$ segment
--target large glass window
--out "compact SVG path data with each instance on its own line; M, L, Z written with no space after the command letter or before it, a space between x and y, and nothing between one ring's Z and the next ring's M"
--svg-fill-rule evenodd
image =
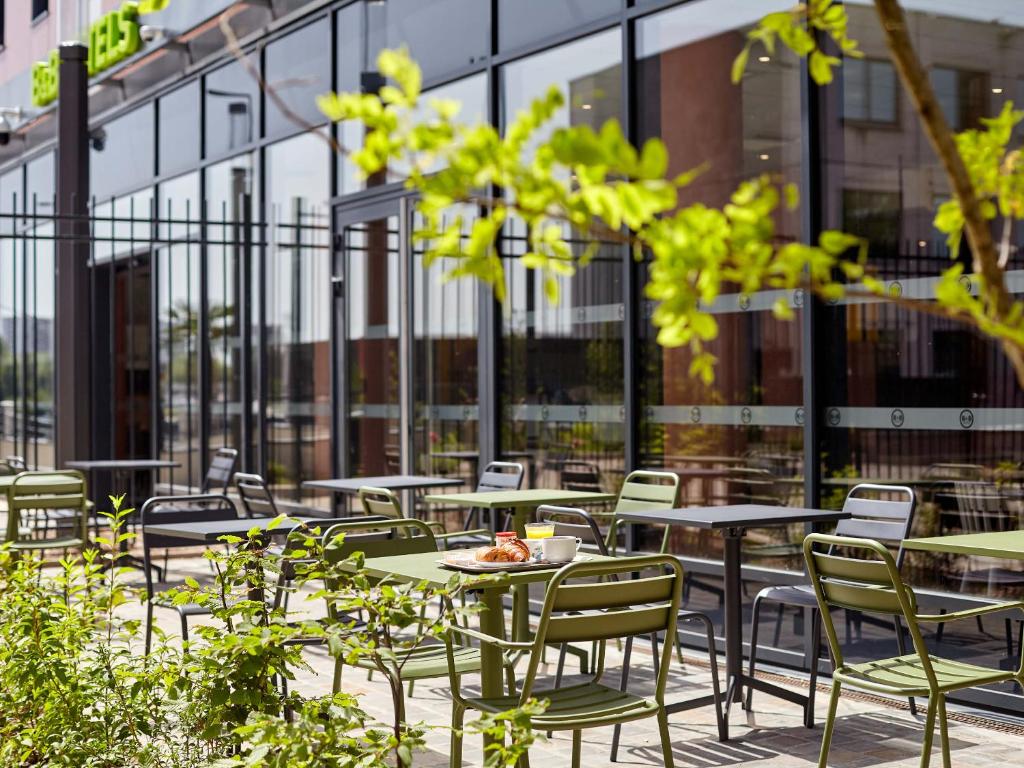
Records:
M413 243L413 363L415 410L414 445L416 470L424 474L466 477L467 484L474 485L479 472L478 411L477 318L478 286L473 279L443 280L444 273L455 266L442 258L427 268L424 263L422 243ZM461 210L467 233L472 220L472 209Z
M624 439L622 322L624 315L622 275L625 254L619 246L602 246L589 266L572 277L559 278L560 302L552 307L545 298L543 280L534 271L524 269L517 258L528 250L527 233L519 220L512 220L506 230L503 249L506 279L501 358L502 426L500 452L507 458L529 462L531 483L544 487L590 486L616 489L622 480ZM567 94L567 101L554 118L551 127L586 124L598 127L605 119L621 117L621 89L620 33L616 29L508 65L501 71L503 120L506 125L516 111L526 108L554 82Z
M1019 464L1024 434L1018 427L1024 414L1024 397L999 347L967 327L946 319L906 311L890 304L850 300L826 309L827 326L837 343L828 345L822 376L827 405L822 456L828 490L837 498L853 478L878 478L911 485L918 494L917 535L1019 528ZM826 225L845 228L869 240L869 260L894 293L917 298L933 297L938 274L950 265L950 252L932 224L935 208L949 194L946 179L922 130L910 99L902 98L896 125L878 126L851 121L849 99L830 114L826 137ZM1024 60L1024 22L1018 2L999 0L987 6L983 19L972 6L923 1L907 12L909 30L949 123L956 130L978 127L980 118L998 113L1007 99L1015 99L1020 60ZM911 557L915 578L958 591L996 594L1024 585L1024 572L1013 565L953 558L939 564L929 557ZM849 6L851 32L870 59L886 57L886 43L871 7ZM1011 287L1024 271L1019 245L1024 242L1017 230L1009 268ZM967 243L960 258L971 271ZM957 29L956 46L949 45L949 29Z
M257 82L241 63L236 61L205 76L204 83L205 134L205 157L215 158L242 148L252 143L259 136L261 96Z
M327 120L317 107L316 97L331 90L331 31L328 19L321 19L270 43L265 52L265 80L290 113L309 124L323 123ZM274 98L267 97L265 132L269 136L301 130L303 125L279 110Z
M155 131L154 104L150 102L91 131L90 174L91 194L95 199L102 201L114 195L151 182L155 168Z
M303 495L302 481L331 476L331 406L330 371L331 277L327 203L329 192L328 148L318 136L304 134L266 149L266 183L268 208L273 224L266 266L266 399L266 459L268 478L278 495L298 499Z
M769 291L746 296L727 292L712 308L720 333L709 349L718 359L715 382L709 386L687 374L692 357L689 349L658 346L649 304L642 293L636 297L640 308L640 466L662 467L682 474L684 500L699 504L750 502L784 504L802 499L801 465L803 424L800 321L780 322L769 309L781 295L800 313L801 295ZM660 137L668 147L670 176L708 163L707 170L682 192L680 202L723 206L740 182L763 173L773 173L785 182L801 182L801 78L799 61L778 49L774 55L753 56L740 85L730 82L730 64L745 43L748 27L764 14L785 6L776 2L734 3L735 13L724 13L718 0L702 0L644 18L637 23L637 77L640 138ZM775 565L798 567L799 547L777 547L776 536L797 541L803 530L754 532L748 538L748 559L770 552L782 555ZM693 554L720 545L720 537L680 528L672 533L674 550ZM775 221L780 242L801 239L800 216L793 212L779 212ZM648 274L641 269L641 293Z
M622 6L622 0L498 0L498 30L499 48L503 51L514 49L575 29L584 24L618 13Z
M200 104L199 81L196 80L160 98L158 102L159 123L158 138L158 171L162 175L194 167L200 159Z
M243 409L252 406L242 392L243 333L253 339L253 328L243 328L241 316L243 279L253 271L255 246L246 247L243 224L253 220L253 211L257 209L252 196L258 188L253 154L245 154L210 167L206 171L206 198L208 207L207 296L210 333L210 450L228 446L243 451L242 421ZM256 227L248 243L258 242ZM255 292L250 293L250 307Z
M25 212L28 217L35 215L40 216L52 216L55 211L55 152L49 152L28 162L25 167L26 177Z
M199 354L201 343L198 333L200 308L199 181L198 173L191 173L161 184L158 191L158 209L163 222L159 234L161 242L172 239L179 242L162 244L156 251L158 361L159 367L159 458L180 462L181 466L170 471L171 482L180 486L198 486L206 469L201 466L200 434L201 408L199 389Z
M346 226L342 234L342 251L344 262L346 331L344 361L347 378L348 421L346 473L351 476L395 475L401 471L399 384L400 367L399 354L399 269L400 257L398 216L392 215Z

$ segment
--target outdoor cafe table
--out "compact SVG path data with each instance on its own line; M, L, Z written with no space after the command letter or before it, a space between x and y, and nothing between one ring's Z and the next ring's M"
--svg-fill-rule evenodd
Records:
M902 542L903 549L910 550L985 557L1024 561L1024 529L1015 531L1006 531L907 539Z
M322 523L322 519L305 517L289 517L269 531L267 526L278 518L266 517L264 518L233 518L218 520L207 520L188 522L146 525L145 532L157 535L185 539L195 540L197 544L215 544L224 536L237 536L244 539L250 530L255 528L259 530L259 536L268 538L274 536L287 535L297 524L304 523L315 527ZM250 590L250 599L263 600L262 589Z
M746 675L743 670L741 540L747 528L783 527L796 523L834 522L850 516L848 512L748 504L726 506L700 507L655 511L639 511L618 513L616 518L628 523L678 526L721 531L724 542L724 595L726 666L728 681L726 705L727 711L732 702L741 700L741 693L744 686L802 705L806 702L806 697L789 690Z
M470 508L495 510L512 509L511 526L520 538L525 538L525 526L538 506L605 502L617 499L616 495L596 492L544 489L473 492L424 496L424 503L435 503ZM517 623L516 632L524 637L528 635L529 615L525 608L528 604L528 590L526 580L514 584L515 599L523 604L524 610L514 612Z
M457 478L409 475L394 475L327 479L304 481L302 485L306 488L331 491L336 501L339 495L350 497L357 495L360 488L366 486L385 488L396 492L403 491L421 492L426 489L435 488L457 487L463 485L464 480Z

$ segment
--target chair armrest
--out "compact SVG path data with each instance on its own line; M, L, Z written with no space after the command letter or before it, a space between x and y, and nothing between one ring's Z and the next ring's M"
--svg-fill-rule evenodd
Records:
M463 536L486 535L490 537L491 533L490 529L480 528L482 529L470 529L451 532L444 532L439 534L435 534L435 539L445 539Z
M504 640L485 633L456 625L453 625L448 628L450 632L461 634L498 647L511 650L524 650L531 649L535 646L533 642L516 642Z
M993 613L1011 610L1019 610L1024 612L1024 601L1013 601L1011 602L999 603L943 614L932 615L926 614L919 614L914 617L919 621L941 623L978 617Z

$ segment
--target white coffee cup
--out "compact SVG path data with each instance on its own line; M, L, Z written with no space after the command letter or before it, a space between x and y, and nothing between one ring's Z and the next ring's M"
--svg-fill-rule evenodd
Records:
M573 560L582 542L581 538L570 536L553 536L540 540L541 546L542 559L548 562L557 563L565 563Z

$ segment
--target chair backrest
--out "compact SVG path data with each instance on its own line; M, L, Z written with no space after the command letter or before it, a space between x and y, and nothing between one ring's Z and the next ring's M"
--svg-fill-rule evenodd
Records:
M804 538L804 553L808 574L815 592L836 668L844 666L842 650L830 611L832 607L868 613L902 617L905 621L926 675L934 686L935 680L927 648L921 635L916 617L916 601L912 591L902 582L896 560L885 544L871 539L813 533Z
M771 505L782 505L785 500L785 496L775 475L769 469L737 466L728 468L724 482L727 487L730 499L737 503L749 503Z
M28 471L27 463L23 457L15 455L9 455L0 462L0 474L8 475L17 474L21 472Z
M577 460L567 460L561 463L560 472L560 486L566 490L603 493L603 487L600 467L592 462Z
M362 486L358 491L358 496L365 515L385 517L391 519L403 519L404 515L397 494L389 489L370 486Z
M901 565L903 557L902 541L910 536L915 506L915 495L912 489L906 486L892 486L866 483L856 485L848 494L843 506L843 511L849 513L852 517L838 521L835 532L836 536L842 536L875 540L897 549L896 565ZM900 497L897 499L885 499L874 497L879 494Z
M545 645L578 642L592 642L662 632L669 638L674 637L682 591L683 571L677 558L664 554L631 558L571 563L558 571L551 580L540 615L529 664L522 684L521 701L525 702L530 697L539 666L542 662ZM656 684L655 700L662 701L672 653L672 642L664 643ZM604 655L602 642L595 671L595 680L603 674Z
M524 475L524 466L519 463L495 461L487 464L483 470L476 488L476 492L514 490L520 490Z
M554 535L579 537L585 546L589 546L595 549L600 555L607 555L609 550L598 526L590 514L582 509L549 505L542 505L536 509L536 518L538 522L551 522L554 526Z
M277 517L279 513L273 496L266 482L260 475L238 472L233 475L237 491L247 517Z
M69 526L65 520L65 529L70 528L71 532L64 535L58 530L52 540L55 547L64 544L76 547L87 540L87 484L84 474L76 470L20 472L12 480L7 489L8 518L5 540L11 542L22 541L22 513L27 511L76 510L78 519ZM33 531L34 541L38 539L39 529ZM43 527L44 538L48 527Z
M422 521L413 519L401 519L373 520L361 519L354 521L348 521L331 526L324 535L324 557L327 563L336 563L346 559L356 552L363 552L367 558L414 554L437 551L437 544L430 527ZM335 541L340 534L344 534L343 540Z
M195 495L151 497L143 505L139 514L139 527L143 549L144 571L148 590L152 592L151 550L202 546L201 542L191 539L151 533L146 529L154 525L237 519L239 515L236 506L225 494L196 494Z
M238 458L238 451L231 448L223 447L214 451L211 462L206 474L202 488L203 493L222 493L227 494Z
M967 533L999 532L1017 528L1017 517L1009 513L1007 499L995 483L983 481L958 481L953 484L962 528Z
M680 482L679 476L673 472L646 470L638 470L632 472L625 478L614 509L615 513L649 510L673 509L677 504Z

